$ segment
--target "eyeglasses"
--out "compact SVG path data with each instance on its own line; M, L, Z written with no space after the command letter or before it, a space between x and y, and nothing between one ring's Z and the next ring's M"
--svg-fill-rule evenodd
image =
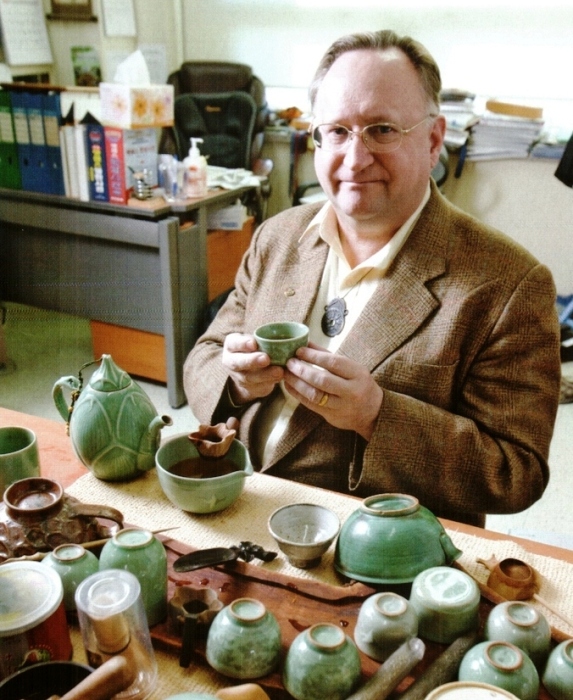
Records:
M357 132L342 125L334 123L320 124L311 128L311 137L316 146L328 152L341 152L346 150L352 138L360 136L364 144L371 152L380 153L386 153L396 150L400 147L403 136L411 132L430 118L436 118L436 114L429 114L421 121L409 128L403 129L392 123L378 123L369 125Z

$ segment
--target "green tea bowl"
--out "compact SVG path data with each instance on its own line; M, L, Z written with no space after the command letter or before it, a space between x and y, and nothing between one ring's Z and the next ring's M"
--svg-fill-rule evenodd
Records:
M227 508L237 500L243 491L245 479L253 473L253 467L245 446L238 440L234 439L225 457L236 463L236 471L217 476L198 478L178 475L171 471L175 464L189 458L201 456L187 433L174 436L163 442L156 454L156 469L159 482L163 491L172 504L184 511L199 514L214 513ZM217 458L211 458L215 464Z
M437 518L413 496L399 493L388 493L367 497L357 510L352 513L342 525L335 549L335 568L342 574L351 579L374 584L398 584L411 583L420 572L431 567L450 564L463 553L455 546Z

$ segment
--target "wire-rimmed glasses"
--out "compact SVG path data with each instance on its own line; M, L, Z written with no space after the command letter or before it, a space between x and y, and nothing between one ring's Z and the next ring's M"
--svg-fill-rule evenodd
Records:
M358 131L353 130L337 123L327 123L311 126L310 133L315 146L327 152L341 152L346 150L352 138L361 137L364 144L371 152L386 153L396 150L400 147L403 136L411 132L430 118L436 118L437 114L429 114L422 120L410 128L404 129L393 123L379 123L371 124Z

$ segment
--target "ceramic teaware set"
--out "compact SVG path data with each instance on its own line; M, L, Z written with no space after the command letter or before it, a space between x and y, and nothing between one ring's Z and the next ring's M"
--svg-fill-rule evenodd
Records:
M410 639L419 637L448 645L469 631L477 630L480 592L473 578L450 564L461 555L436 517L412 496L404 494L383 494L366 498L343 524L329 509L313 504L292 504L279 508L268 518L268 529L293 567L315 567L336 539L334 566L345 577L384 588L407 584L410 588L409 599L386 589L365 600L359 611L353 639L338 626L322 621L301 632L288 649L282 671L284 688L297 700L343 699L349 697L360 680L359 650L383 664ZM241 494L245 479L254 472L244 446L232 436L210 432L176 436L159 445L160 429L171 422L167 416L159 417L144 392L106 355L84 390L81 378L63 377L54 385L54 402L68 423L73 446L79 458L99 478L112 481L131 479L154 466L164 493L175 506L192 513L210 513L229 507ZM523 601L510 601L494 608L486 621L483 640L470 648L461 661L458 682L484 684L527 700L537 699L540 678L556 700L573 697L573 639L551 649L551 633L546 620L534 607ZM217 599L198 601L181 589L169 605L170 618L184 636L198 622L206 627L206 657L211 666L227 677L246 681L263 677L278 667L282 637L276 617L260 600L239 597L224 608ZM78 543L63 542L43 560L61 576L68 612L74 608L74 589L95 574L95 567L127 569L140 581L142 602L150 626L165 618L168 613L166 559L162 545L150 532L137 528L122 529L121 514L114 515L118 528L103 549L99 562ZM174 464L205 457L205 450L217 449L225 442L225 457L235 465L229 472L205 478L174 473ZM13 517L25 495L18 481L4 493L5 510ZM63 499L67 508L78 506L34 475L42 498ZM63 389L74 392L71 411L64 402ZM307 342L299 327L293 334L298 344ZM90 533L85 539L97 539L101 533Z

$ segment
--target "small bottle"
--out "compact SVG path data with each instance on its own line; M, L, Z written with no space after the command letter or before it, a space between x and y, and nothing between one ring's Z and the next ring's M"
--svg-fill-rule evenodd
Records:
M186 197L191 198L203 197L207 195L207 162L205 157L201 155L197 144L204 141L200 138L190 138L191 146L189 150L189 154L183 161L185 177L185 181L184 185Z

